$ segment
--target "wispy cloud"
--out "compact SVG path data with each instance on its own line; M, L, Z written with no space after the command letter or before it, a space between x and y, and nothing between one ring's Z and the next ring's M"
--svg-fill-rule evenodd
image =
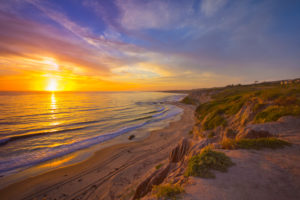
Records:
M201 11L205 16L209 17L213 15L224 6L227 2L227 0L202 0L201 7Z
M170 88L177 84L181 84L186 88L217 85L254 80L278 78L282 73L287 77L291 77L299 72L299 44L297 34L300 30L294 23L297 14L293 19L284 13L288 11L295 13L295 6L284 5L278 0L273 1L265 0L257 2L249 1L232 1L222 0L160 1L116 0L112 1L86 0L82 2L74 1L67 4L58 1L36 0L14 0L5 2L0 5L0 54L1 62L0 76L9 76L27 71L35 74L48 73L70 75L74 74L76 78L89 77L94 80L126 84L132 82L138 83L139 87L152 88L162 86ZM81 22L77 16L81 14L72 10L74 5L79 7L84 6L93 23L88 20ZM59 66L56 71L51 68L51 61ZM262 69L269 74L258 73Z
M143 2L135 0L127 0L123 1L119 0L116 3L121 12L120 23L124 28L132 30L147 29L163 29L174 28L172 25L179 22L180 20L184 21L184 18L182 18L182 14L186 11L191 4L186 4L179 6L175 2L171 3L167 1L156 1Z
M58 59L88 67L96 68L103 71L107 71L107 67L99 65L99 54L79 41L75 38L63 31L57 30L49 26L21 19L8 13L0 12L0 23L2 27L0 31L1 39L0 49L3 56L10 56L39 57L36 55L53 56ZM68 38L64 36L68 34ZM87 55L85 56L78 56L80 55Z

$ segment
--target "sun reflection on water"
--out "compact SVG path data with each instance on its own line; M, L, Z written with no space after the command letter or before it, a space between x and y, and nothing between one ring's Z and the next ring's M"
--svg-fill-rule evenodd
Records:
M57 109L56 104L56 99L54 91L51 95L51 105L50 103L51 107L51 112L53 112Z
M60 124L60 122L55 120L57 119L56 115L57 105L57 101L54 91L51 95L50 108L50 112L52 113L50 117L51 121L50 120L50 125L55 126ZM54 131L56 130L51 130Z
M61 165L70 161L77 155L74 154L69 156L68 156L65 158L58 158L54 160L47 162L38 166L37 167L41 169L44 168L51 168Z

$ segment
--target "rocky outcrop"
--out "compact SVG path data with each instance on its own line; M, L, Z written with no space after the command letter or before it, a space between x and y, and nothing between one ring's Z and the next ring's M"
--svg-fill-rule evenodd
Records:
M234 139L236 137L237 133L238 132L233 129L229 128L228 127L225 131L225 135L223 135L227 138Z
M157 185L161 184L168 174L173 165L170 162L170 164L166 166L166 167L156 171L147 178L137 187L133 200L138 199L144 196L149 192L152 190L153 185Z
M189 153L190 147L191 145L188 139L184 138L179 143L172 151L169 156L169 163L166 167L159 169L154 172L149 176L141 183L138 186L134 195L133 200L143 197L152 190L153 185L158 185L162 183L168 175L171 172L177 169L177 165L176 163L183 161L184 161L184 157Z
M189 155L190 157L195 155L198 154L201 149L208 145L212 143L213 140L211 139L204 139L202 140L197 142L192 145Z
M276 136L278 136L294 130L296 129L300 130L300 117L288 116L283 116L285 117L281 117L278 121L274 122L270 122L258 124L250 124L245 127L248 129L252 129L258 131L267 131L273 135Z
M182 139L180 143L173 149L169 156L169 162L174 163L176 163L183 160L184 156L189 152L190 147L190 143L188 139L184 138L185 139Z

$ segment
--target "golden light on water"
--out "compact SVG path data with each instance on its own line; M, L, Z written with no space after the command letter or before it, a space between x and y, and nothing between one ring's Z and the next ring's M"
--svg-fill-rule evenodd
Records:
M54 91L51 95L50 104L50 108L52 115L51 114L49 119L50 119L49 125L50 124L52 126L56 126L64 122L62 121L57 121L57 118L55 114L57 109L57 102L55 94L55 93ZM57 129L53 129L50 131L57 131Z
M51 104L51 109L54 110L56 109L56 102L55 93L52 93L51 98L51 102L50 106Z
M74 154L69 156L68 156L64 158L65 157L58 159L60 158L53 160L55 161L50 161L45 163L38 166L37 167L41 169L42 168L50 168L48 167L52 168L56 166L58 166L62 164L66 163L70 161L74 158L75 158L76 155ZM53 144L54 148L56 146L62 145L60 144Z

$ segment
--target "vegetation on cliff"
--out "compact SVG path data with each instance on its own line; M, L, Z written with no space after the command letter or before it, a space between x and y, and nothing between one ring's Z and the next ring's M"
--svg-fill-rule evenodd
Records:
M157 170L161 168L163 165L162 163L159 164L154 167L157 169Z
M280 84L280 82L263 83L261 84L229 86L221 88L203 89L190 91L188 96L183 99L181 103L198 105L195 112L196 122L192 131L189 131L189 135L197 136L189 139L196 140L201 137L200 141L194 142L184 141L186 142L175 147L170 154L169 160L174 168L179 167L176 171L173 170L171 174L167 174L171 171L164 171L164 177L159 176L148 178L150 180L155 180L159 177L162 185L150 184L152 191L152 195L159 199L175 199L185 190L180 186L187 182L189 176L205 178L216 178L213 170L226 172L230 166L234 165L231 159L224 153L213 149L213 148L234 149L255 149L257 150L265 148L276 149L292 145L288 142L275 137L279 131L274 131L274 127L280 126L287 120L293 120L293 118L284 119L278 123L260 124L261 123L276 121L284 116L300 116L300 81L291 81L290 84ZM157 171L161 170L162 164L160 164L155 167Z
M185 172L185 176L195 176L205 178L215 178L215 177L214 173L210 170L215 170L223 172L226 172L228 167L232 166L234 164L233 163L230 158L225 155L224 153L212 150L211 147L207 146L207 147L203 148L200 153L194 156L189 160L187 168Z
M155 194L158 199L176 199L177 195L184 192L184 190L180 185L174 184L164 184L160 185L155 185L153 188L153 190Z
M255 115L253 121L255 123L261 123L273 121L277 121L280 117L289 115L294 116L300 116L300 84L296 83L288 87L282 86L278 83L269 84L238 86L233 86L211 90L214 94L211 101L199 105L196 110L196 116L200 121L203 130L211 130L219 126L223 126L224 127L228 125L228 119L236 114L246 105L251 106L251 110Z
M286 141L271 137L268 138L263 138L249 139L243 138L245 139L226 139L221 142L221 144L222 148L227 149L256 149L258 150L264 148L269 148L273 149L282 148L291 144L287 142Z
M181 103L194 105L197 104L197 101L194 99L188 96L187 96L181 100Z

